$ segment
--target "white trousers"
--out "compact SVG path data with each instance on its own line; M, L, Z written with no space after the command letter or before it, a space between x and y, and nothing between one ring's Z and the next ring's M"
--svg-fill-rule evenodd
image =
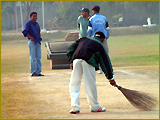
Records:
M95 68L87 63L87 62L81 59L75 59L73 62L73 69L70 82L70 88L71 102L71 106L73 110L80 110L80 99L79 101L80 88L82 75L83 73L84 78L85 90L87 95L87 99L90 107L92 110L98 110L100 107L99 103L97 101L97 94L95 74Z

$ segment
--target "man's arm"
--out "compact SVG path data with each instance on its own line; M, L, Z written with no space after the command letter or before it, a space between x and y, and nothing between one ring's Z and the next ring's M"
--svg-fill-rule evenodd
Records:
M67 56L68 56L70 62L72 63L73 61L72 62L72 57L79 43L78 44L79 40L75 42L69 47L69 48L67 52Z
M109 79L109 80L113 78L113 71L111 62L109 57L104 47L103 48L103 44L102 47L100 49L100 65L107 79Z
M29 22L25 23L22 33L23 33L24 37L29 37L27 38L32 40L30 41L34 41L34 38L29 35L29 23L27 23Z
M80 25L79 20L81 18L78 17L77 21L77 25L78 31L80 29Z
M90 38L92 35L92 25L90 19L89 22L87 33Z
M28 34L26 37L29 37L27 38L32 40L30 41L35 41L33 40L35 39Z
M106 29L109 28L109 25L107 20L106 25Z
M113 71L111 62L109 57L104 47L102 47L100 53L101 57L100 58L100 65L106 77L109 81L112 86L115 86L116 84L116 83L113 77Z
M110 38L109 37L109 27L108 20L106 20L106 26L107 34L107 38L106 39Z

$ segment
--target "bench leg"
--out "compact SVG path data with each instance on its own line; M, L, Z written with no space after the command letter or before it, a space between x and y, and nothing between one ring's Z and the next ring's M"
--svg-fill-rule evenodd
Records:
M52 60L50 60L50 67L52 70Z

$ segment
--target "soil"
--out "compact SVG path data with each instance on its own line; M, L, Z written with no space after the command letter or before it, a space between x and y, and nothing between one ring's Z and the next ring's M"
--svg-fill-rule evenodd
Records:
M42 119L159 119L159 101L157 106L154 110L150 111L141 111L132 106L118 89L110 85L108 81L105 77L104 74L100 74L96 73L96 79L98 95L98 101L101 106L107 108L106 112L91 113L87 100L84 85L84 81L82 77L80 96L80 100L81 108L79 114L70 114L69 111L71 109L70 102L69 84L70 80L71 72L73 72L69 69L63 69L59 70L53 70L41 72L46 76L40 77L30 77L28 73L19 75L19 80L21 84L27 86L27 88L31 89L35 92L34 97L41 101L43 101L46 103L39 105L45 109L36 112L42 115ZM156 67L150 66L152 67L139 67L141 66L134 67L114 67L114 77L117 84L123 87L128 89L140 91L148 93L155 97L159 100L159 75L158 66Z

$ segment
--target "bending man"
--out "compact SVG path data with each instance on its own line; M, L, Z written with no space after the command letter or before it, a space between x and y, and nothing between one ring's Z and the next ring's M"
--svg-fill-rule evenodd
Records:
M73 69L70 81L70 88L71 100L71 104L72 110L71 108L70 113L75 114L80 112L80 103L79 99L80 87L82 75L83 73L84 77L85 88L87 96L87 97L91 110L91 112L102 112L106 111L106 108L102 108L97 101L97 91L96 87L95 70L98 70L99 68L98 64L100 64L101 67L106 77L109 81L111 85L115 85L117 83L114 81L113 74L112 66L110 60L110 59L102 43L104 42L105 36L102 32L97 32L94 37L95 38L88 37L84 37L80 39L74 43L70 46L68 51L67 54L71 63L70 67L71 67L72 71Z

